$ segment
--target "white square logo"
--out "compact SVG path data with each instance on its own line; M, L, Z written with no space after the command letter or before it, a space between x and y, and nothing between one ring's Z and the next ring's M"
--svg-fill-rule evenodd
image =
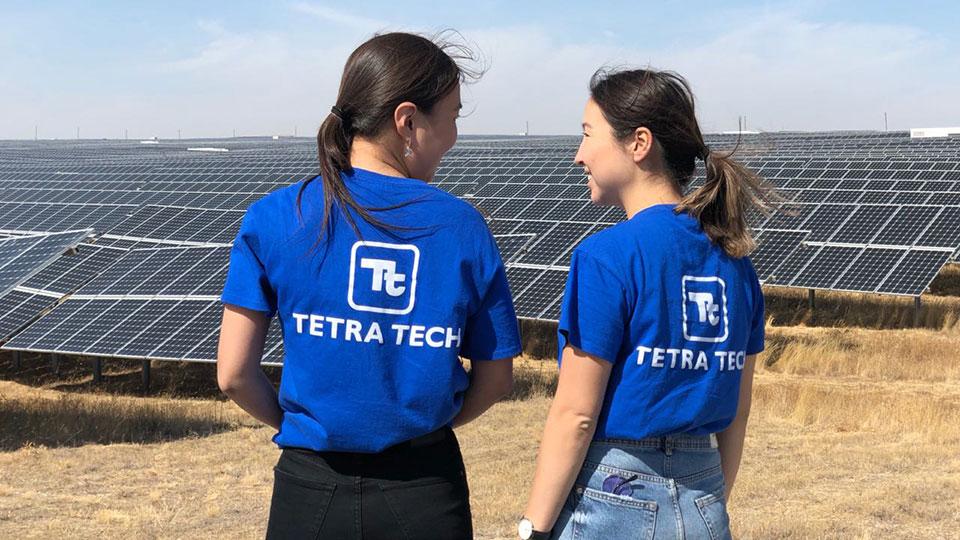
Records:
M348 302L351 308L360 311L391 314L406 314L412 311L415 303L415 298L419 260L419 250L416 246L408 244L393 244L369 241L358 241L352 246L349 279Z
M725 281L718 277L711 277L689 276L684 275L682 279L681 289L682 293L683 333L685 339L689 341L716 343L725 341L728 336L728 317Z

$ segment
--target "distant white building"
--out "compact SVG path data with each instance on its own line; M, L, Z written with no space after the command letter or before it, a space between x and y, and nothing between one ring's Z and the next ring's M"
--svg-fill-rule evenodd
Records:
M948 127L944 128L911 128L910 132L911 138L922 138L945 137L960 135L960 127Z

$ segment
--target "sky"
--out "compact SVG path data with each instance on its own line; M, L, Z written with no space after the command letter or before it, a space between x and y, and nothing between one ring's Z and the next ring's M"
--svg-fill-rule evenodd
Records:
M753 130L883 130L885 112L889 129L960 125L960 37L953 26L960 17L960 3L944 1L886 2L803 0L788 2L728 1L574 1L474 0L470 2L368 1L167 1L163 2L0 0L0 139L65 138L85 138L182 138L263 135L313 135L334 102L343 65L351 50L376 33L396 30L431 34L446 28L456 29L477 54L486 74L462 90L465 115L458 123L462 134L516 134L529 122L530 134L577 134L592 72L602 67L671 69L683 75L692 85L703 131L734 130L741 115Z

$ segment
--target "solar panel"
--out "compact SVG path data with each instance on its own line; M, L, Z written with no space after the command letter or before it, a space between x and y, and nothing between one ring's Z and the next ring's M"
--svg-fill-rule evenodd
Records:
M580 223L559 223L537 239L523 256L519 258L517 262L538 265L551 265L555 263L567 266L572 249L588 234L597 229L595 225Z
M774 285L789 286L797 273L801 271L806 264L820 249L801 242L781 263L774 272L771 272L764 283Z
M165 241L201 243L229 243L235 237L244 213L238 210L218 210L156 206L144 206L123 219L104 233L107 238L146 239L157 241Z
M14 337L2 348L10 350L92 355L108 357L216 362L216 346L223 307L217 300L132 300L70 299ZM274 351L281 336L277 328L269 334L264 353L274 352L269 363L278 364L283 360ZM270 324L278 325L276 317Z
M944 207L938 216L923 233L917 244L925 246L950 247L957 248L960 243L960 211L960 207Z
M197 321L206 311L215 310L219 313L223 308L216 302L188 301L149 301L140 308L150 314L154 321L136 333L130 332L131 336L129 341L114 353L119 356L140 357L153 357L158 350L172 340L172 345L168 345L167 350L179 352L168 358L183 358L200 339L196 334L197 328L204 332L202 337L208 334L210 330L216 330L216 326L204 326L201 321ZM209 316L205 320L210 321Z
M217 295L222 288L229 259L230 246L186 246L130 250L114 264L77 291L77 296L108 296L113 295L136 296L152 296Z
M6 345L10 348L22 347L26 349L139 358L183 358L201 341L218 330L221 307L218 301L229 260L229 246L186 246L152 249L135 249L129 251L112 265L82 287L60 307L41 319L46 325L57 324L55 334L64 338L59 342L42 336L36 340L32 331L17 336ZM89 323L68 336L62 335L75 318L89 319ZM29 330L45 327L34 323ZM70 307L78 303L84 303L79 308Z
M837 231L852 215L857 207L854 205L839 205L825 204L817 207L803 223L803 227L811 231L809 238L810 241L825 241L831 238Z
M817 252L797 274L791 282L791 286L818 289L829 289L851 263L859 254L862 248L830 246L824 246Z
M93 231L89 230L71 231L59 233L31 234L19 237L0 239L0 297L15 287L43 269L70 248L75 246Z
M58 299L42 295L18 290L15 289L0 297L0 343L4 341L31 322L42 310L51 306Z
M868 243L877 235L878 231L884 227L897 210L896 206L860 206L849 216L843 224L829 239L833 242ZM838 208L847 208L843 206Z
M52 307L66 295L75 291L118 259L126 250L83 243L76 247L76 254L61 256L13 290L0 297L0 302L5 308L0 314L0 342L4 342L17 331L33 321L44 311Z
M544 273L545 269L541 267L531 267L512 265L508 265L505 269L513 298L515 299L541 275Z
M519 317L538 319L555 302L561 297L567 276L567 271L563 269L547 269L531 284L515 298L515 309Z
M89 228L98 231L104 230L123 218L124 213L132 207L117 205L92 204L40 203L8 203L0 202L0 229L12 229L32 231L59 232Z
M526 246L537 237L533 234L501 234L494 236L500 252L501 258L504 263L509 263L519 258L524 254Z
M878 271L878 269L888 269L895 268L897 263L901 260L904 254L904 250L893 248L865 248L850 265L834 285L834 289L852 291L856 290L865 291L874 291L885 278L889 271Z
M766 282L773 275L789 254L796 250L802 241L809 235L809 231L779 230L758 230L756 237L758 248L750 257L758 277L761 283Z
M897 266L875 291L881 293L916 296L926 288L950 257L951 251L909 250Z
M913 245L921 234L928 228L931 222L942 209L932 206L902 206L895 212L887 226L882 229L873 239L873 243L888 245Z
M75 253L57 258L42 270L22 283L22 287L54 293L62 296L75 291L115 262L127 250L97 244L81 243L75 247Z

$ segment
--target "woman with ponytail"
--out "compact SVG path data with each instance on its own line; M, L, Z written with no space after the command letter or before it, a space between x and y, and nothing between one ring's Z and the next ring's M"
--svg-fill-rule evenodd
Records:
M456 142L461 82L471 74L456 61L470 56L467 50L404 32L376 36L357 48L347 60L336 101L318 131L319 175L270 194L249 207L233 246L222 300L225 305L218 356L218 384L244 410L278 431L272 440L283 450L276 466L267 538L464 539L472 537L471 513L462 455L452 428L473 420L512 389L512 359L520 350L517 321L498 249L482 217L472 206L429 184L443 155ZM284 362L279 395L259 368L265 337L271 316L277 314L283 334ZM471 359L469 376L458 357Z
M755 357L764 347L764 304L759 282L747 255L754 247L747 220L749 210L766 210L769 192L761 180L727 154L707 148L695 117L692 91L680 75L648 69L594 74L583 118L583 137L575 161L585 169L592 203L622 207L629 219L584 240L572 255L558 331L560 366L559 385L545 425L528 505L519 525L520 538L714 538L730 538L726 505L739 468L750 402ZM705 164L705 185L684 195L699 159Z

